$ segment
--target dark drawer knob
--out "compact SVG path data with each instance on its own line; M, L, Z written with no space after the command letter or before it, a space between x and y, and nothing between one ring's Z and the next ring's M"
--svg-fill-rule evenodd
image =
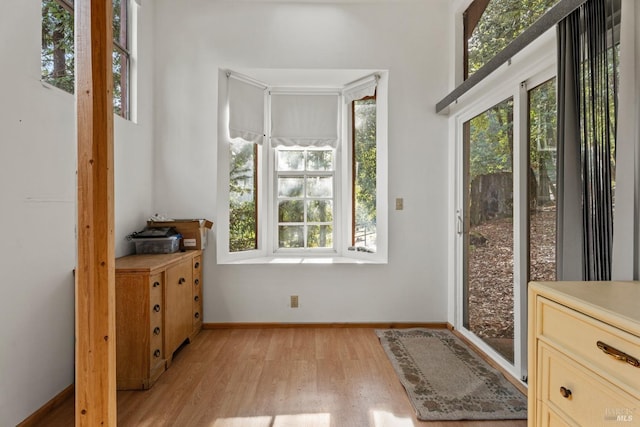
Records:
M195 318L198 319L199 319L200 315L199 312L196 312L194 315Z
M196 286L199 285L199 279L195 279L194 283Z
M182 277L181 277L178 282L178 284L182 284L186 282L186 279Z
M199 301L199 297L197 294L194 298L194 301L198 302Z
M153 308L154 311L156 312L160 312L161 307L160 306L159 304L155 304Z
M160 282L157 281L153 283L153 287L155 288L160 286Z
M160 349L156 349L153 354L155 358L159 358L161 356L161 352Z
M194 267L194 268L198 269L196 268L199 268L200 264L200 262L195 262Z
M571 398L572 394L571 390L566 388L562 386L561 388L560 386L560 392L562 396L563 397L569 399Z
M155 327L153 331L153 334L157 336L158 335L159 335L161 331L160 327Z

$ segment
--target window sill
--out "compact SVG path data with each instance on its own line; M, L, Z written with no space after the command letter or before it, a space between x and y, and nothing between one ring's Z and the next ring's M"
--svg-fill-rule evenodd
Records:
M371 259L360 259L345 257L256 257L258 258L253 258L238 260L218 262L218 264L238 265L257 264L274 264L278 265L295 264L308 264L306 265L316 264L387 264L387 260Z

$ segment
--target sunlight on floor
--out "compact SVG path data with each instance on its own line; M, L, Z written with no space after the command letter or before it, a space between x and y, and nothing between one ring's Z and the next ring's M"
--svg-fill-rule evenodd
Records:
M374 427L414 427L413 419L407 418L400 418L396 416L389 412L380 410L372 410L373 415Z
M238 417L217 419L212 425L212 427L271 427L272 416L256 416L254 417Z
M240 417L217 419L212 425L212 427L330 427L331 423L331 416L327 413L320 413L318 414L304 414L268 416Z
M331 423L331 419L330 414L324 413L318 414L308 414L286 415L279 415L275 417L273 427L296 427L300 426L311 427L330 427Z

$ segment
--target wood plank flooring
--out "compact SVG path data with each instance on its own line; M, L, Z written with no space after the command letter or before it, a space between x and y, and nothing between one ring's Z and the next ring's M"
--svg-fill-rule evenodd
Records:
M419 427L484 427L503 426L526 427L526 421L480 422L419 422L406 395L372 328L274 328L270 329L247 329L203 330L192 343L187 345L177 353L171 366L149 391L119 391L117 395L118 426L287 427ZM51 427L74 425L73 399L69 399L52 413L41 425Z

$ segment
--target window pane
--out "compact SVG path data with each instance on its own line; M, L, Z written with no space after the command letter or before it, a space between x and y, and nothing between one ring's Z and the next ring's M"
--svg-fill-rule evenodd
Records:
M128 118L128 60L127 56L115 50L113 52L113 95L114 113L121 116L121 117Z
M377 218L376 207L376 176L377 168L376 159L377 155L376 140L376 98L366 98L362 100L354 101L353 106L354 133L353 138L353 175L354 179L353 210L353 227L352 246L365 247L371 251L375 251L376 245L376 222Z
M331 149L327 150L307 149L276 149L278 213L278 226L279 248L329 248L333 247L332 227L334 218L333 205L334 207L333 192L335 151Z
M277 171L304 171L304 151L294 150L277 150Z
M307 222L333 222L333 202L326 200L309 200L307 206Z
M42 80L70 93L74 93L74 17L72 12L66 9L54 0L42 0L42 48L41 53L42 71Z
M304 248L304 226L279 226L279 248Z
M127 37L127 0L113 0L113 40L119 43L124 49L128 48Z
M464 14L465 36L467 40L467 75L472 75L532 24L549 9L560 0L490 0L484 11L478 9L479 5L484 4L483 0L475 0Z
M42 37L41 60L41 77L43 81L73 94L75 81L74 26L73 0L42 0ZM127 0L113 0L113 38L114 42L113 55L113 95L114 113L125 118L129 118L129 72Z
M278 177L278 197L302 197L304 193L304 177Z
M256 161L257 147L254 143L242 142L232 142L230 146L230 183L229 196L230 200L229 223L229 252L236 252L257 249L257 235L256 176Z
M301 200L290 200L286 201L280 201L278 208L278 222L304 222L304 202Z
M306 228L308 229L307 242L308 247L313 248L329 248L333 247L333 241L332 226L328 225L311 225Z
M555 78L529 91L529 174L529 234L530 280L552 281L556 279L556 208L557 204L556 181L557 164L556 151L556 97Z
M307 177L306 181L307 185L307 196L312 197L332 197L333 191L333 177Z
M514 362L514 319L513 228L513 99L509 98L465 123L466 164L468 164L465 215L469 222L468 234L465 234L465 257L467 263L465 273L465 300L464 324L467 329L483 340L510 362Z
M307 159L307 170L312 171L331 171L334 169L333 162L333 150L323 150L321 151L309 151Z

